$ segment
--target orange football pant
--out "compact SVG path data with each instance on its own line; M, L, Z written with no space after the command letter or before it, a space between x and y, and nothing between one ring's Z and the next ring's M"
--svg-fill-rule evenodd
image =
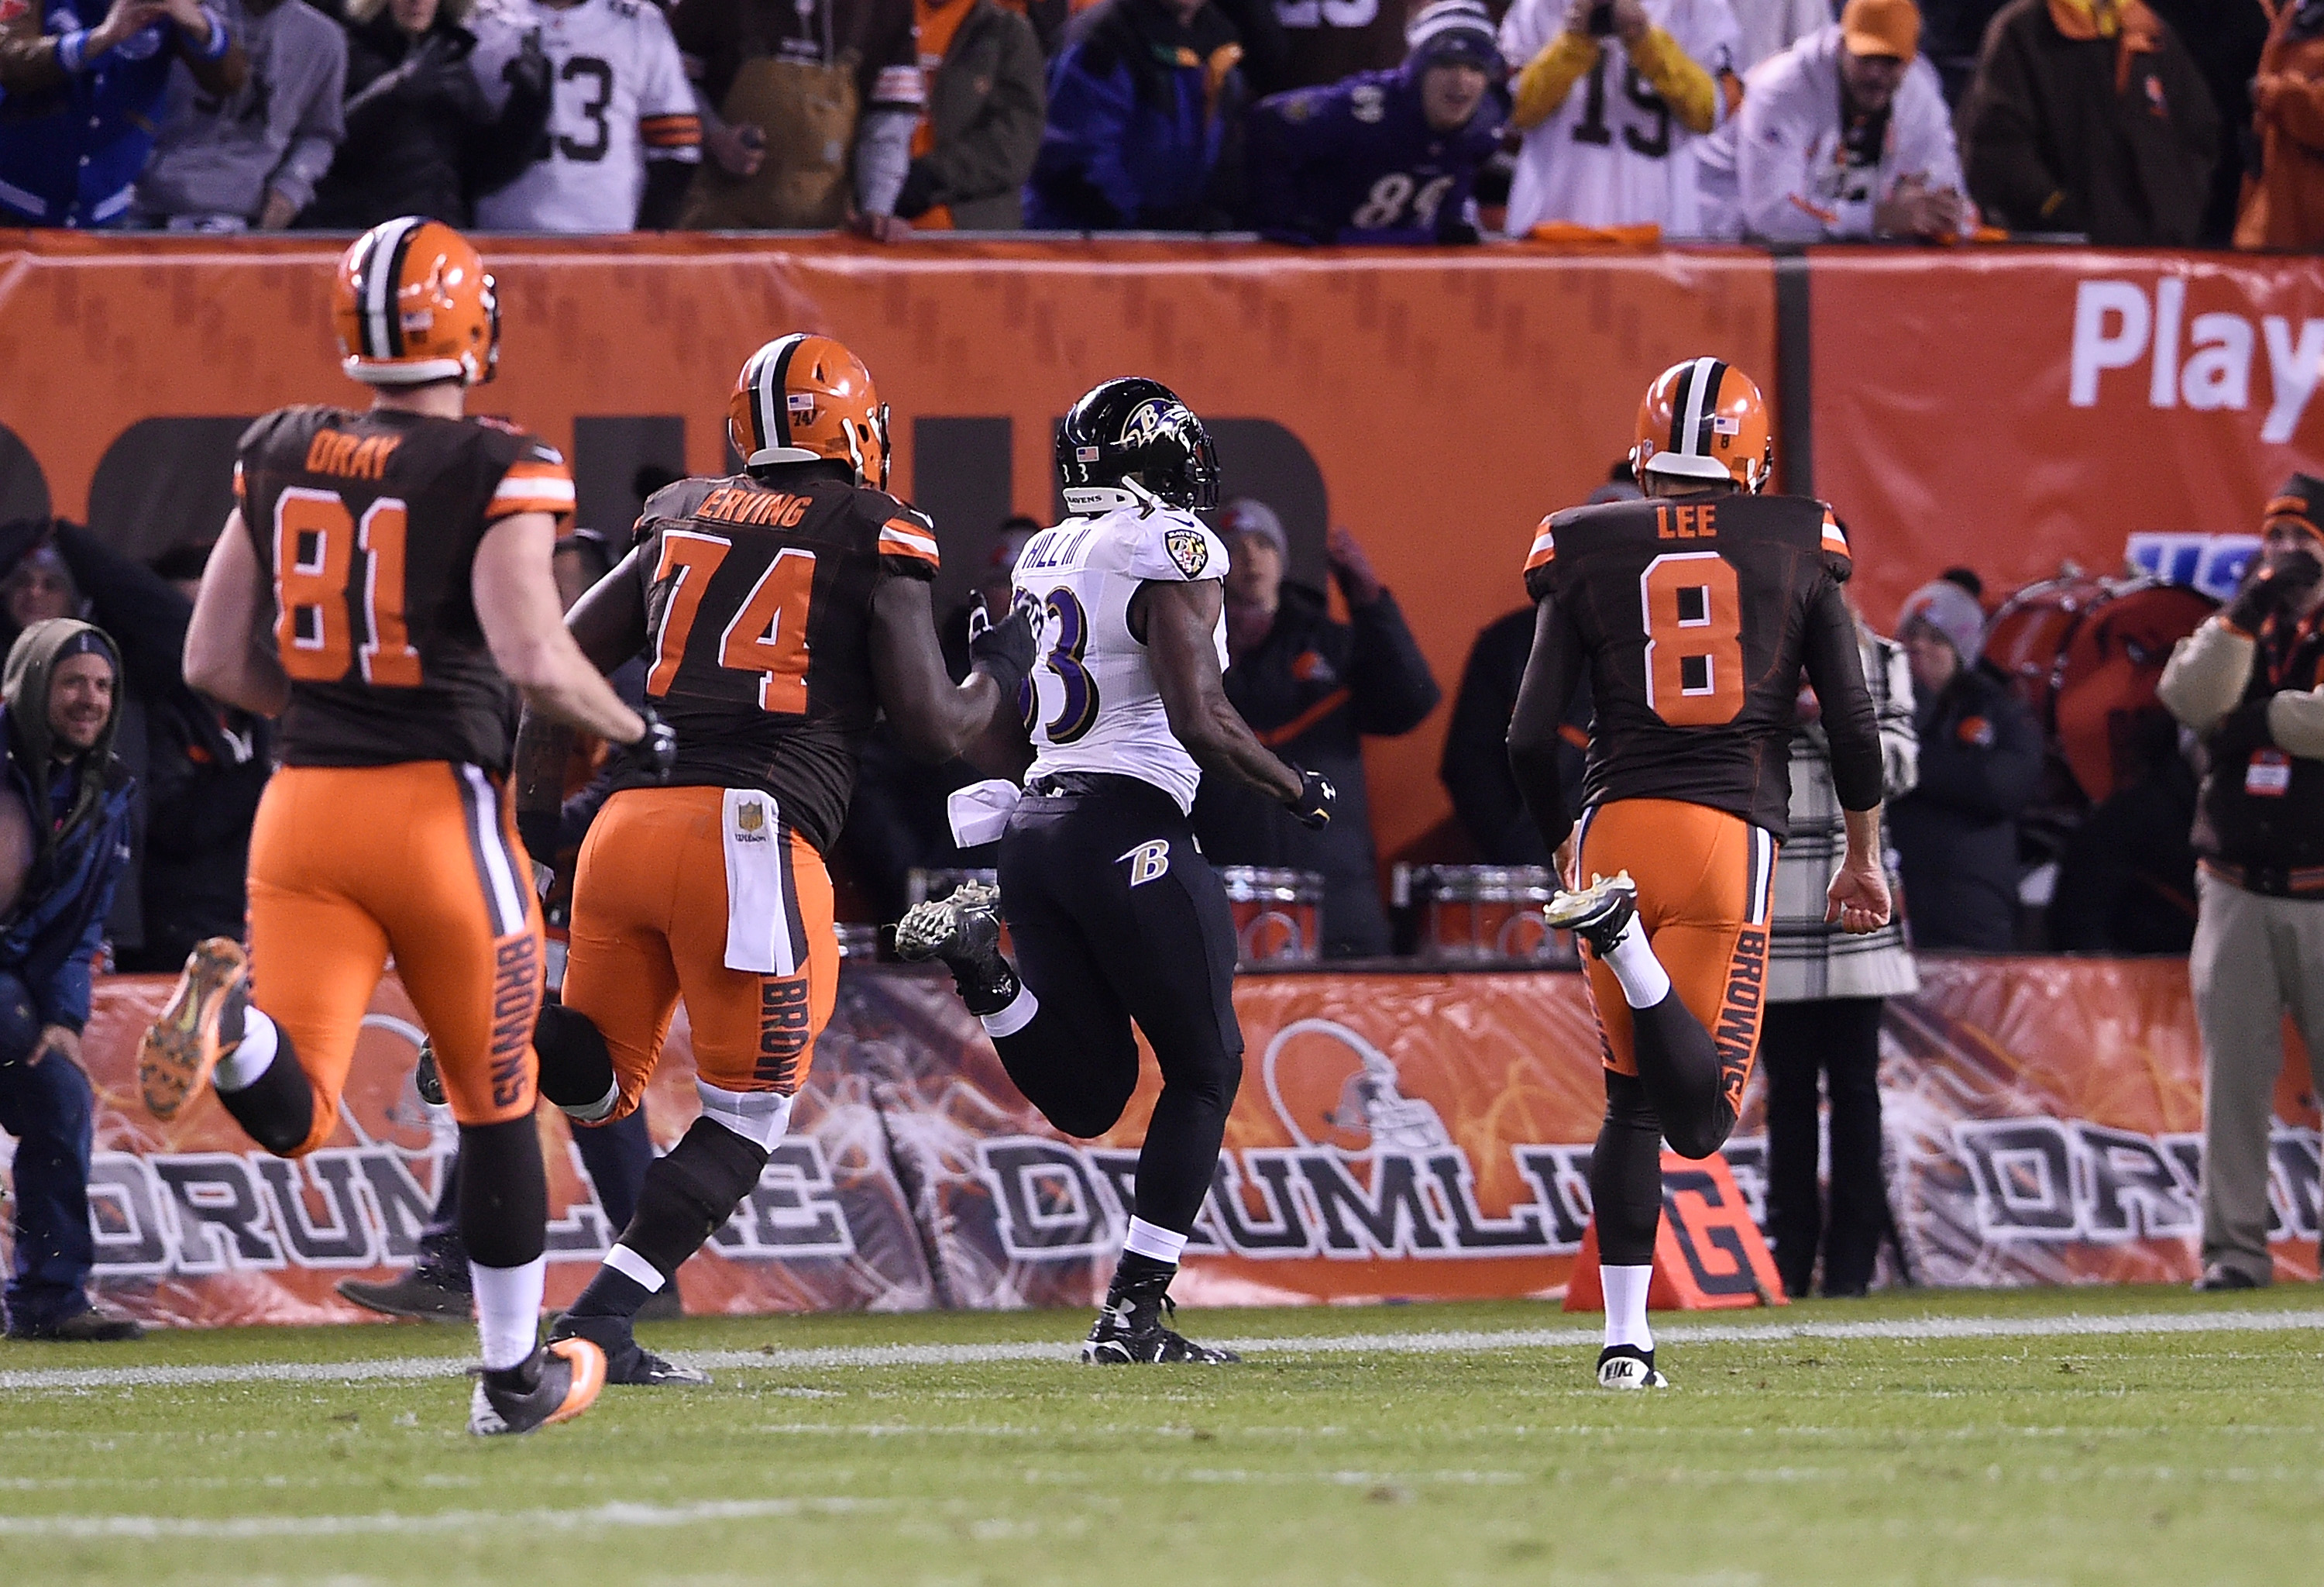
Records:
M781 930L799 968L789 976L734 970L725 965L729 907L722 822L723 789L708 786L629 789L613 796L591 827L579 855L562 1001L594 1022L607 1044L621 1096L603 1123L629 1115L642 1099L679 997L686 1002L698 1079L724 1092L795 1093L807 1076L814 1044L834 1010L839 964L831 881L817 851L786 826L770 835L782 845Z
M1638 921L1683 1004L1711 1035L1719 1053L1724 1093L1737 1109L1755 1061L1761 1023L1775 845L1769 834L1735 816L1688 802L1630 798L1597 807L1584 817L1578 848L1582 880L1627 870L1637 886ZM1586 955L1588 980L1609 1068L1636 1076L1632 1014L1612 970L1593 955Z
M332 1135L362 1021L390 955L433 1046L454 1116L464 1125L493 1124L532 1113L537 1068L531 1038L542 996L542 923L503 779L473 767L438 761L360 768L284 767L268 781L255 820L250 855L249 903L253 1001L287 1036L315 1093L314 1128L294 1156L314 1149Z

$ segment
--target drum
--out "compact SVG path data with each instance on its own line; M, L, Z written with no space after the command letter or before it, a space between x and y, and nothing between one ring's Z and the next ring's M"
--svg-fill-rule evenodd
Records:
M1424 927L1419 946L1422 956L1439 963L1512 965L1572 965L1577 960L1569 933L1553 933L1543 924L1543 909L1558 890L1554 874L1545 867L1434 865L1413 867L1409 883L1412 898L1422 909Z
M1321 874L1305 871L1225 865L1218 870L1235 922L1239 968L1315 962L1321 958L1321 925L1324 882Z
M2042 725L2052 751L2082 797L2096 804L2140 774L2157 742L2170 739L2169 719L2156 697L2156 685L2176 641L2192 632L2215 608L2215 602L2196 589L2145 577L2103 579L2076 574L2029 586L2006 599L1988 625L1983 654L2006 674Z
M932 899L942 899L964 883L973 881L997 888L997 872L991 869L927 869L914 867L907 872L907 907ZM1005 918L1001 925L1000 945L1004 954L1014 951Z

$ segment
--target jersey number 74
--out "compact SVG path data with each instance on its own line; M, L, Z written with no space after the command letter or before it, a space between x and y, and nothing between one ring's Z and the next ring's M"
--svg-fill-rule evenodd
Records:
M759 675L758 704L774 714L804 715L808 707L808 626L816 560L812 551L785 547L779 551L720 632L715 658L719 668ZM665 533L654 583L675 578L665 604L646 692L656 699L666 696L678 676L713 577L733 548L726 537L675 529Z

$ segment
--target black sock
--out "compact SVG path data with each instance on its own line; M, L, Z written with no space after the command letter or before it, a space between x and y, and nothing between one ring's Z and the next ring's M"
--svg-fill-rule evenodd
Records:
M607 1044L591 1020L558 1003L544 1004L535 1026L534 1042L539 1062L539 1090L550 1102L564 1109L591 1109L603 1101L614 1084L615 1075Z
M708 1118L698 1118L674 1149L648 1167L635 1214L619 1240L623 1247L652 1266L668 1285L678 1269L728 1218L757 1183L770 1153ZM632 1317L653 1291L612 1269L602 1266L572 1309L572 1315Z
M1652 1262L1662 1208L1660 1158L1662 1133L1639 1080L1609 1070L1605 1075L1609 1103L1587 1174L1602 1263L1625 1268Z
M1118 1299L1126 1295L1156 1294L1166 1291L1177 1269L1177 1266L1133 1251L1125 1251L1120 1259L1109 1289L1109 1300Z
M311 1084L298 1061L288 1032L279 1032L276 1056L254 1083L237 1091L217 1090L219 1102L254 1141L277 1156L289 1156L307 1140L314 1124L315 1100Z
M544 1253L549 1205L547 1182L534 1120L528 1116L494 1124L460 1126L458 1230L470 1259L490 1269L523 1268Z
M598 1317L632 1319L654 1293L626 1275L602 1264L567 1313L574 1318ZM665 1288L670 1280L665 1278Z
M1736 1125L1736 1109L1725 1093L1725 1074L1716 1042L1673 989L1650 1008L1632 1010L1634 1049L1639 1078L1670 1148L1690 1160L1700 1160L1718 1150Z

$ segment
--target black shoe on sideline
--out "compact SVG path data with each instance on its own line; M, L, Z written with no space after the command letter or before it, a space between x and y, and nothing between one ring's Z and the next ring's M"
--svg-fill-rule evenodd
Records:
M2202 1275L2190 1286L2194 1292L2206 1294L2253 1290L2262 1287L2260 1281L2243 1270L2220 1262L2214 1262L2206 1268Z
M335 1289L345 1298L366 1309L388 1316L423 1321L466 1322L474 1318L473 1296L466 1286L447 1282L442 1276L419 1268L383 1283L349 1278L338 1281Z
M142 1339L147 1331L137 1321L91 1306L48 1324L18 1324L13 1320L5 1332L8 1339L62 1342L120 1342Z

